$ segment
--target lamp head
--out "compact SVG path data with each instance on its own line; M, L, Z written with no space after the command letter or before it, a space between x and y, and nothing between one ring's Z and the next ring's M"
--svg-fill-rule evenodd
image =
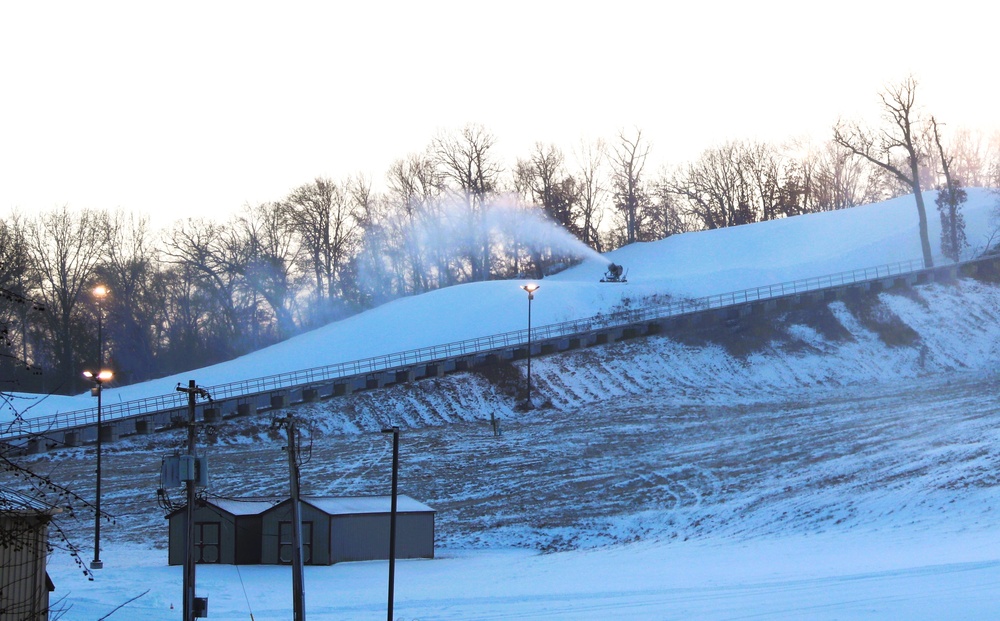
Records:
M96 374L91 371L87 370L83 371L83 375L88 379L95 382L99 383L103 382L108 381L113 378L113 372L109 370L105 369Z
M99 300L101 300L105 298L108 292L108 288L104 285L97 285L92 291L93 295Z
M527 292L530 300L533 296L534 292L538 290L541 286L536 283L530 283L525 285L521 285L521 288Z

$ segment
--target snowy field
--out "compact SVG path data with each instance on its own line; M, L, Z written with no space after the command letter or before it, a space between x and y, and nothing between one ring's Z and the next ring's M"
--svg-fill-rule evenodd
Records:
M398 562L395 607L398 619L752 619L993 619L1000 613L1000 540L996 526L1000 376L969 371L938 382L924 376L883 385L806 389L738 405L674 405L670 398L632 397L571 411L543 410L507 422L502 438L494 438L480 419L409 429L403 436L400 489L438 508L438 559ZM151 590L115 615L124 618L173 619L178 617L181 568L166 566L165 523L152 498L159 456L184 442L179 433L150 450L125 441L105 462L117 473L108 483L107 505L120 521L105 530L104 568L88 583L66 555L54 554L52 576L74 605L68 619L98 619L119 603ZM312 493L384 493L388 487L389 447L385 437L371 430L350 434L317 434L311 460L303 467L304 486ZM287 567L198 566L198 594L209 597L211 619L290 619L290 574ZM313 619L384 619L387 563L370 562L306 568L306 606ZM282 441L261 438L211 448L214 493L279 492L284 488ZM55 474L82 481L89 468L69 452L38 459ZM86 523L76 538L86 541Z
M392 450L380 426L398 423L403 431L399 490L437 508L437 559L397 562L396 619L1000 619L1000 450L1000 284L965 279L779 317L772 322L725 328L722 333L640 339L535 360L532 369L538 391L551 404L531 412L517 413L501 379L461 374L299 407L296 414L312 423L312 451L301 473L306 494L387 494ZM585 316L646 295L698 296L920 257L912 197L863 208L692 235L624 248L607 257L630 268L628 286L595 284L604 267L587 263L544 281L534 306L546 322ZM66 554L56 551L49 567L58 591L72 606L65 619L98 619L137 595L109 619L179 619L182 568L166 566L166 522L154 496L161 457L184 445L182 431L130 437L106 448L104 506L119 519L102 531L104 569L89 583ZM351 345L347 360L383 346L391 350L518 328L526 302L514 282L469 285L399 301L270 349L267 359L280 367L299 355L322 365L329 344ZM287 487L286 458L265 416L224 421L208 451L212 470L211 493L230 496L282 493ZM209 597L209 619L291 619L291 577L287 567L198 566L198 595ZM385 619L387 562L306 567L306 606L309 619ZM84 490L93 480L92 446L29 457L34 469ZM987 243L995 196L972 191L966 213L971 245ZM269 368L253 355L191 375L228 381ZM395 334L391 318L402 312L428 319L420 334ZM83 519L65 524L74 540L86 547L92 524ZM474 317L449 318L445 307L462 302L477 310ZM490 414L501 418L502 437L489 432ZM120 388L124 391L160 391L159 383Z
M935 620L950 619L996 619L1000 614L1000 541L986 532L946 536L884 533L864 536L834 535L797 536L744 542L636 544L592 551L543 555L517 550L460 551L432 561L399 561L396 568L395 618L401 620L618 619L697 619L701 620L792 619L828 620L879 619ZM110 617L154 621L180 618L181 567L166 568L161 559L142 549L124 548L112 552L97 584L70 589L74 605L67 618L96 619L110 611L114 602L124 601L149 589L149 593ZM198 594L209 596L209 618L222 621L291 619L291 580L288 567L198 567ZM386 619L386 562L367 562L305 569L306 618L371 620Z

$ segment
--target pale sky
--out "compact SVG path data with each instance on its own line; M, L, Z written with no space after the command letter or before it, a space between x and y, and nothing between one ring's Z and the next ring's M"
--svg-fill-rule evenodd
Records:
M733 139L758 139L777 143L799 135L826 139L839 116L877 121L879 89L912 73L919 81L918 102L951 127L997 128L1000 81L995 74L1000 7L971 1L705 2L559 2L542 0L481 3L456 1L286 2L0 2L0 214L15 208L28 214L58 206L122 209L151 215L159 226L190 215L222 219L245 204L276 200L317 176L342 177L363 172L379 184L392 161L425 148L435 134L478 122L494 133L506 165L527 154L536 141L556 143L569 155L581 139L613 138L620 129L640 128L652 144L653 166L689 161L706 149Z

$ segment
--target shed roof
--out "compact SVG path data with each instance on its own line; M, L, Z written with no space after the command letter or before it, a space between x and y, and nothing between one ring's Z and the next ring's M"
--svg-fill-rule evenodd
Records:
M282 502L285 498L279 497L260 497L238 498L205 497L199 499L196 503L196 508L203 504L234 516L257 515ZM178 507L166 515L167 520L178 514L183 514L186 510L186 503Z
M368 497L305 497L301 499L330 515L365 514L387 513L391 512L391 496L372 496ZM433 508L406 495L397 495L397 513L413 513L436 512Z
M300 499L328 515L375 514L389 513L391 509L391 496L347 497L304 496ZM273 508L290 501L289 497L279 497L227 498L209 497L204 499L205 503L234 516L259 515ZM435 509L406 495L397 495L397 513L436 513ZM183 506L167 515L167 519L186 510Z
M42 499L11 489L0 489L0 514L11 515L50 515L56 513L61 513L62 509Z
M212 498L205 501L235 516L254 515L259 514L281 502L283 498L249 498L245 499L235 498Z

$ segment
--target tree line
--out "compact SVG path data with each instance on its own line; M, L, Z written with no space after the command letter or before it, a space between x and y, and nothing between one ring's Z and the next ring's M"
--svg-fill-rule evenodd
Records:
M910 80L885 90L882 123L870 129L856 123L838 123L829 142L774 145L741 139L709 148L691 162L654 171L646 168L653 146L641 129L620 132L612 139L581 143L568 152L555 145L539 143L513 163L500 161L496 137L484 126L472 125L433 137L425 150L394 161L379 188L367 177L315 178L274 201L248 205L224 222L203 218L179 221L165 231L153 231L146 217L122 211L60 207L32 215L14 212L0 220L0 289L36 304L0 304L4 356L0 356L1 391L17 390L74 394L85 388L80 372L105 359L121 384L140 381L226 360L390 300L464 282L542 276L573 262L573 250L528 233L547 223L570 233L583 245L602 253L635 241L651 241L686 232L733 226L815 212L848 208L914 192L914 188L943 188L954 201L938 208L949 223L950 256L961 254L959 199L962 186L1000 186L1000 138L962 129L942 139L944 124L919 117L913 104L916 83ZM91 294L98 283L111 291L100 301ZM900 100L906 105L903 125L898 117ZM103 326L100 352L97 327L99 315Z

